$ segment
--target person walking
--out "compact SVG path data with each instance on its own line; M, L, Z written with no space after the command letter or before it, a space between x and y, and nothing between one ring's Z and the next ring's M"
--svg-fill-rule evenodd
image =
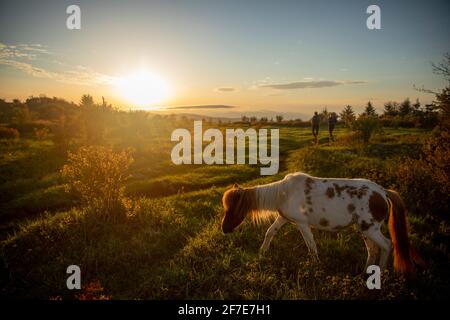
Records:
M329 137L330 141L335 141L333 134L334 129L337 122L337 115L335 112L331 112L329 115L328 119L328 123Z
M312 133L314 137L315 142L317 145L318 141L318 138L320 121L320 117L317 112L314 112L314 115L311 120L312 128Z

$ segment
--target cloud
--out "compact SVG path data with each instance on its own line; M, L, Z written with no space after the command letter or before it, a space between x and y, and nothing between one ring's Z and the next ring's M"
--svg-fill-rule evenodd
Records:
M39 44L26 44L10 45L6 45L0 42L0 59L19 59L34 60L40 55L46 54L46 55L51 53L43 46Z
M216 88L215 91L220 92L232 92L236 91L236 88L230 87L218 87L220 88Z
M364 84L368 81L352 81L348 80L342 81L330 81L322 80L320 81L303 81L293 82L281 84L267 84L258 86L261 88L268 88L282 90L300 89L311 88L320 88L333 87L342 85L359 84Z
M231 109L235 108L234 106L222 105L201 105L199 106L182 106L168 107L164 109L168 109L173 110L188 109Z
M113 83L115 79L114 77L96 72L93 70L83 66L68 66L54 59L48 61L46 58L55 56L45 46L38 44L29 44L7 45L0 42L0 65L4 65L21 71L37 78L50 79L60 82L71 84L90 86ZM43 63L56 65L60 69L63 64L66 68L62 71L52 70L41 66Z

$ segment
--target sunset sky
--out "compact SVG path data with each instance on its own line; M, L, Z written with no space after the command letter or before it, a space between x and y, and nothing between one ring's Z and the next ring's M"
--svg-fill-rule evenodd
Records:
M444 80L432 73L431 62L439 62L445 53L450 51L450 1L274 1L250 0L110 1L0 1L0 97L8 100L42 94L60 97L77 102L82 94L89 93L99 102L103 96L115 105L125 108L145 108L208 105L224 105L236 107L227 109L180 109L194 113L217 113L222 115L252 111L270 110L278 112L291 112L309 115L325 106L332 111L339 111L347 104L353 105L358 112L369 99L380 111L385 101L420 98L423 103L431 103L433 96L415 91L414 85L436 90L445 86ZM66 25L66 7L75 3L81 7L81 30L67 30ZM381 7L381 30L366 29L367 8L372 3Z

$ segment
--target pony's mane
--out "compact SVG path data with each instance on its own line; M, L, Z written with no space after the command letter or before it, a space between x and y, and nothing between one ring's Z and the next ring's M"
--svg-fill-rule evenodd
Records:
M257 206L257 209L253 211L251 216L252 220L255 224L259 224L267 222L272 220L278 216L278 194L280 181L268 184L259 186L252 188L254 189Z
M269 184L246 188L233 188L226 191L223 197L223 205L226 210L231 209L235 217L243 217L250 214L252 222L258 225L272 220L278 216L278 202L279 182L275 182Z

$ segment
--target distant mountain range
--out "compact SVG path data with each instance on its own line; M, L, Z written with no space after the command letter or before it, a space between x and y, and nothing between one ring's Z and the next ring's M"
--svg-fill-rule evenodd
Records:
M313 116L297 112L290 112L267 110L248 110L250 109L235 106L223 105L200 105L198 106L187 106L167 107L163 109L155 111L151 113L164 114L175 114L179 116L185 116L189 118L195 119L210 118L219 119L227 121L235 121L240 120L242 116L262 118L260 117L266 117L270 120L272 117L274 120L277 115L282 115L285 120L297 119L308 120Z

